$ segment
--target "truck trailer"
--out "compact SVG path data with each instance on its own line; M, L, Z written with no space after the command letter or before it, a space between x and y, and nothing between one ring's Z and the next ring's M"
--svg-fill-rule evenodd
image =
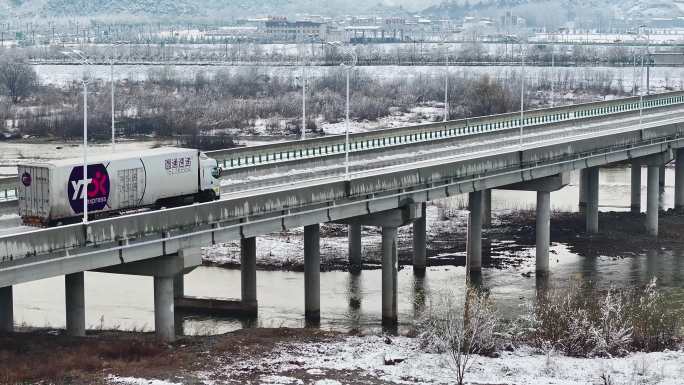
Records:
M172 148L158 148L148 150L95 155L88 157L87 182L83 179L83 158L73 158L60 160L27 162L18 165L18 175L19 181L17 191L19 213L24 224L44 227L77 222L83 217L84 201L86 194L88 218L96 219L144 209L179 206L196 202L205 202L220 198L220 170L217 161L194 149Z

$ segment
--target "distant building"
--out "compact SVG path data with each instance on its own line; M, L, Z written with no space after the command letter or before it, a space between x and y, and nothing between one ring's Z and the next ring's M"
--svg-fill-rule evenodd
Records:
M284 17L271 17L263 24L263 34L264 38L270 41L289 42L299 42L313 40L322 41L326 39L327 25L319 22L305 21L300 21L290 22Z

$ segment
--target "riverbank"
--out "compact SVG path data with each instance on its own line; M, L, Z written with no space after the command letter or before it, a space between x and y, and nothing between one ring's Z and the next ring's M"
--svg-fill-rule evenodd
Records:
M551 219L551 242L566 244L571 252L587 257L602 256L621 258L647 253L655 247L669 249L681 246L684 242L684 215L670 210L660 214L660 233L657 241L644 232L645 215L626 212L600 212L599 217L599 234L589 236L585 231L585 216L581 213L553 212ZM534 258L534 253L529 250L535 246L535 211L525 209L494 211L491 227L483 229L483 268L503 268L520 265L524 262ZM467 211L461 207L450 208L432 204L427 207L427 244L428 266L465 266L465 252L467 233ZM263 270L280 270L303 271L303 229L299 228L267 235L257 238L257 267ZM321 224L321 270L326 271L345 271L349 268L347 234L346 226L333 224ZM204 265L236 269L240 267L240 251L239 242L230 242L205 250ZM365 270L380 268L382 255L380 228L362 227L362 259ZM412 226L404 226L398 231L399 265L412 265Z
M381 385L388 384L452 384L455 378L447 353L429 353L420 346L420 339L404 336L356 335L328 332L315 329L247 329L212 337L185 337L170 345L157 342L153 336L118 332L101 332L85 338L72 338L44 331L0 336L0 383L111 384L153 384L158 385L181 384L308 384L324 385L355 384ZM465 378L468 383L483 384L613 384L642 383L672 385L680 383L684 349L651 353L633 353L623 358L570 358L553 351L542 352L525 346L505 350L490 357L476 356Z

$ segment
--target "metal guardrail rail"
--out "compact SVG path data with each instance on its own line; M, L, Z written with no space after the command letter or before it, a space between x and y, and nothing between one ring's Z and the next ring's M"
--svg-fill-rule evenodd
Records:
M499 131L520 128L521 124L519 111L511 113L445 122L387 129L349 135L349 153L422 143L431 141ZM218 160L220 165L226 170L248 167L271 165L286 162L341 154L345 152L345 142L344 135L336 135L326 137L233 149L212 151L206 154ZM649 110L680 105L684 107L684 91L673 92L605 101L526 111L524 115L523 128L551 124L563 123L575 120L597 118L631 113L641 110Z

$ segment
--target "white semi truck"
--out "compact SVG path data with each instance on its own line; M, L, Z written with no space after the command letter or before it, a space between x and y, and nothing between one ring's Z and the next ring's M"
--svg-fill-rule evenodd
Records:
M88 156L87 188L84 188L82 157L44 162L29 162L18 165L19 182L17 192L20 215L24 224L36 226L51 226L79 221L83 214L84 195L87 195L88 217L93 219L116 215L135 210L176 206L214 200L220 197L220 170L217 161L194 149L170 148L160 148L148 150Z

